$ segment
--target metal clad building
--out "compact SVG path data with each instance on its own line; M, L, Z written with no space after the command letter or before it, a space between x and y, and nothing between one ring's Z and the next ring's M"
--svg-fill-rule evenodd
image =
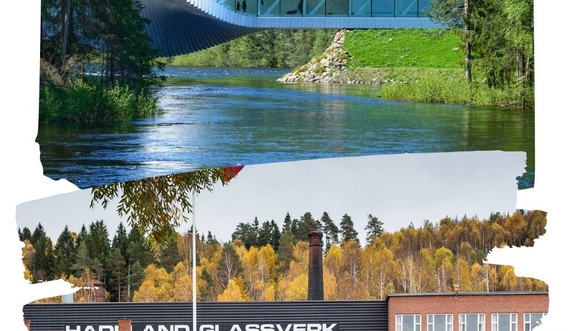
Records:
M225 328L229 331L231 325L238 324L242 326L249 323L260 324L271 324L310 323L327 324L338 323L333 330L348 331L383 331L388 330L388 303L384 301L305 301L283 302L244 302L238 303L216 302L199 302L197 306L198 327L207 324L221 325L221 331ZM170 325L192 325L192 302L183 303L87 303L65 304L33 304L25 305L23 311L25 321L29 321L30 331L57 331L76 330L85 331L88 326L92 326L91 330L99 331L99 326L104 326L101 330L114 330L119 320L130 319L136 330L142 331L146 325L154 325L154 331L158 330L156 325L164 325L167 331L171 331Z

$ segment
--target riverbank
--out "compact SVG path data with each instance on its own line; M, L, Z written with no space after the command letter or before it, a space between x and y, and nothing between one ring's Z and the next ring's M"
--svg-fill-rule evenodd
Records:
M463 52L460 39L450 31L437 29L423 30L414 29L408 30L369 30L339 31L328 48L323 53L278 80L282 82L334 83L343 84L370 84L379 86L378 97L402 101L516 108L523 104L528 110L534 107L533 88L522 89L517 83L501 88L490 88L483 79L474 79L469 85L466 81L462 63Z

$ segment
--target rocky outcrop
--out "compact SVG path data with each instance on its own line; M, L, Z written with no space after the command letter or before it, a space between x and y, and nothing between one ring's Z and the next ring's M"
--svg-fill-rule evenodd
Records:
M321 56L313 58L306 64L298 68L293 72L287 74L278 80L282 82L323 82L325 83L340 82L340 76L345 69L347 62L352 56L342 48L347 30L339 30L336 34L330 46L323 52Z
M300 82L323 83L367 84L380 84L388 82L382 78L387 76L381 69L365 68L350 70L347 67L348 61L352 59L352 55L343 48L345 35L349 30L340 30L336 34L330 46L319 56L312 59L306 64L278 79L281 82Z

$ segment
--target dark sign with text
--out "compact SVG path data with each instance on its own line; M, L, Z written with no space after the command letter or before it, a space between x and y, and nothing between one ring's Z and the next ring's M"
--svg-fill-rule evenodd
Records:
M338 323L236 323L232 324L226 323L221 324L198 324L198 331L339 331ZM192 325L184 323L170 324L149 323L142 322L138 323L132 323L132 331L192 331ZM65 331L118 331L118 325L66 325Z

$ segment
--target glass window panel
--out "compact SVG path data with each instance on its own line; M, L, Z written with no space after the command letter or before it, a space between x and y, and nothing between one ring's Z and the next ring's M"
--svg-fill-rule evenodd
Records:
M381 17L391 17L395 16L394 3L395 0L372 0L372 16Z
M418 0L396 0L396 16L399 17L417 17L418 9Z
M414 316L410 315L406 315L404 316L403 317L403 331L413 331L414 329Z
M280 14L280 0L260 0L259 7L259 15L262 16L279 16Z
M446 323L445 315L435 315L434 318L434 330L439 331L444 331L445 329L445 321Z
M327 16L348 16L349 14L349 4L348 0L326 0L326 10Z
M303 0L280 0L280 15L283 16L302 16Z
M305 16L325 16L325 8L326 0L305 0L304 15Z
M424 10L431 11L430 0L419 0L418 9L419 9L418 14L419 17L425 17Z
M370 0L350 0L350 16L371 16L371 4Z
M527 331L531 331L537 326L541 324L541 320L544 315L543 313L525 313L524 318L524 330Z

